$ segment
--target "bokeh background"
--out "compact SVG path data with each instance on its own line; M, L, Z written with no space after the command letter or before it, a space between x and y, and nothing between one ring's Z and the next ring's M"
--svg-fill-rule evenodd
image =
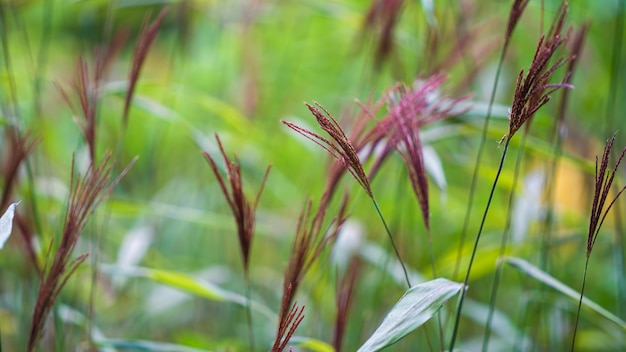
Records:
M245 287L234 221L202 151L218 155L214 134L218 133L228 154L240 158L245 190L252 195L258 189L267 165L273 166L257 211L257 228L251 254L251 297L265 308L253 312L257 350L268 350L275 335L284 272L291 249L298 213L307 198L320 199L331 162L326 152L279 123L282 119L319 131L303 102L319 102L349 130L363 103L379 100L398 81L410 85L441 71L449 77L439 93L444 97L470 96L470 104L457 115L421 129L429 178L432 244L429 240L401 157L392 157L371 184L408 266L426 280L432 278L428 252L434 252L438 276L461 281L454 268L461 247L463 273L500 157L498 142L508 129L508 112L519 71L529 66L540 36L550 25L559 1L530 1L511 39L500 78L465 243L461 243L471 177L512 1L343 0L105 1L8 0L0 3L2 52L0 70L0 160L6 165L12 154L10 132L28 133L38 142L20 169L11 201L22 201L17 209L33 231L27 237L17 227L0 254L0 336L3 350L19 351L25 344L38 286L36 266L44 267L48 245L61 235L74 158L76 170L84 170L89 162L87 145L80 128L80 109L70 107L62 92L72 93L80 57L92 71L99 57L98 48L117 48L98 89L95 151L99 159L108 149L115 157L117 174L137 155L139 159L91 219L74 253L91 255L70 280L57 301L41 343L42 351L95 350L117 339L144 341L115 347L119 350L168 350L162 342L215 351L249 351L244 307L230 300L182 292L180 281L164 282L137 268L188 274L213 286L243 296ZM511 191L514 195L510 244L506 253L539 265L543 247L547 257L546 272L578 291L581 285L593 183L594 156L601 153L604 141L616 131L618 151L626 144L623 119L624 104L623 1L571 1L567 22L575 34L586 22L590 27L570 81L573 85L560 128L563 138L556 175L546 185L547 173L556 152L553 136L563 92L559 92L534 118L524 145L515 138L490 211L472 275L460 333L460 349L475 350L480 343ZM298 350L325 350L333 335L336 285L352 252L360 258L360 270L343 346L347 352L359 348L406 289L391 264L392 252L382 225L363 190L350 178L344 178L340 187L351 195L350 218L333 250L328 247L306 277L296 300L306 305L305 318L292 345ZM561 350L568 347L577 302L514 268L504 266L491 350ZM607 220L592 255L585 295L625 320L623 245L619 229L626 205L617 206ZM625 333L590 310L583 310L577 344L580 350L617 350L626 347ZM169 9L140 71L126 124L122 113L135 49L142 29L165 8ZM397 350L439 349L438 323L433 320L390 349ZM440 324L451 325L454 303L445 306ZM515 160L521 158L518 184L513 185ZM554 190L554 201L548 204L546 189ZM547 230L543 225L547 215L554 221ZM625 185L620 171L615 184Z

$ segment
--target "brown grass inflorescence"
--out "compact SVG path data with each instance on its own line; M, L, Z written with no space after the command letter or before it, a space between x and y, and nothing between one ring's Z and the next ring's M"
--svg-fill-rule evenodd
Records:
M89 218L99 204L127 172L134 163L136 158L126 167L116 179L110 180L112 171L111 154L107 152L99 164L90 166L83 177L72 175L70 193L61 240L56 251L52 252L52 242L49 247L47 257L53 256L51 265L44 267L34 311L32 317L27 348L29 352L35 349L37 342L43 331L47 317L57 297L68 280L78 267L86 258L88 254L83 254L72 260L70 258L74 248ZM74 168L74 163L72 163L72 171Z
M383 132L387 135L388 145L393 147L404 160L414 192L419 204L426 227L430 229L429 216L428 193L428 184L424 162L422 142L419 133L420 128L426 125L450 116L453 109L461 102L467 99L446 100L438 98L438 90L445 81L447 76L441 74L437 74L424 81L416 81L413 88L402 85L398 85L387 94L388 114L376 127L378 131Z
M596 165L593 201L591 211L586 250L587 259L590 256L601 227L609 211L626 188L624 185L605 208L605 204L608 197L618 168L626 152L626 148L623 149L613 169L608 172L608 166L610 155L615 139L615 133L606 143L600 164L598 169L598 158L596 155Z
M550 100L550 94L560 88L568 88L573 89L572 85L565 83L567 80L567 74L560 83L551 84L549 82L553 73L572 58L559 58L553 65L548 66L550 61L562 44L566 42L569 36L569 30L564 36L562 33L563 26L567 12L567 2L561 4L548 34L541 37L537 46L534 57L525 76L523 68L519 73L509 117L509 131L501 140L510 140L513 136L524 124L528 122L537 111Z
M259 189L253 202L247 199L244 193L239 161L235 155L234 161L229 159L217 134L215 137L225 164L227 179L224 179L215 161L206 150L204 154L212 170L218 181L221 190L234 216L245 273L249 271L250 252L254 235L255 215L256 209L271 167L267 168Z
M293 244L287 269L284 274L283 295L283 307L279 316L281 320L285 318L288 309L290 309L296 293L305 275L315 261L321 254L328 244L334 241L341 227L347 218L346 210L347 211L348 200L347 196L344 198L337 216L333 219L326 233L322 232L322 227L324 222L326 210L328 204L324 203L320 204L316 213L312 217L312 209L313 205L310 200L306 202L299 216L296 227L296 235Z
M336 302L336 312L335 326L333 340L333 346L337 352L342 351L342 343L346 330L350 311L353 301L357 280L359 276L361 267L361 263L357 257L353 255L345 274L339 281L337 285Z
M282 121L282 123L324 148L330 155L342 163L362 187L369 197L373 199L373 195L370 183L365 173L359 157L352 143L334 117L325 109L319 104L315 102L315 106L309 104L305 104L316 119L321 128L330 135L332 141L325 138L316 133L300 127L288 121Z
M286 312L285 317L280 319L276 338L270 352L282 352L286 347L298 327L302 322L304 318L304 305L298 306L296 302L290 309L288 304L284 299L280 310ZM286 288L289 296L291 296L291 285Z
M151 46L157 37L160 26L168 12L169 8L168 7L164 7L156 18L151 24L147 25L148 18L146 18L134 50L131 69L129 74L128 83L128 90L125 97L123 114L122 115L122 125L126 126L128 122L128 116L130 108L130 103L134 94L135 89L141 70Z

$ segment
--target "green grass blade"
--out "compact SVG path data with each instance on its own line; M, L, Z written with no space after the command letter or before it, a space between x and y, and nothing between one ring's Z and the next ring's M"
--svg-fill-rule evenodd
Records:
M570 298L576 302L580 299L580 293L528 262L522 259L513 257L505 257L504 261L531 277ZM626 332L626 322L625 322L598 304L585 297L582 299L582 305L606 319L617 326Z
M374 351L378 351L393 344L432 318L439 309L451 298L461 290L462 284L441 278L434 280L419 284L414 286L405 293L394 306L377 329L363 345L359 348L358 352Z
M113 347L123 351L140 351L163 352L209 352L208 350L198 349L176 344L155 341L145 340L109 339L105 339L97 342L100 347Z
M161 270L138 267L119 267L107 265L102 265L103 271L116 275L123 275L131 277L135 277L146 278L159 283L199 297L219 302L228 302L237 304L244 307L250 306L250 308L262 314L273 322L277 322L277 315L269 308L253 300L249 302L243 295L220 287L207 281L181 272Z
M336 352L333 346L323 341L314 338L298 336L295 336L290 339L290 344L296 345L301 347L308 351L317 352Z

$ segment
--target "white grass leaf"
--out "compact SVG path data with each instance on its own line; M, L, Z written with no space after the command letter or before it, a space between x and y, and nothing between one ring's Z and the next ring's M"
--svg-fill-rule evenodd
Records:
M9 205L7 209L0 219L0 248L1 250L11 234L15 208L20 202L17 202Z
M445 173L443 168L443 164L437 153L434 148L428 145L423 145L423 151L424 165L427 172L432 178L435 182L438 188L444 192L447 188L447 183Z
M378 351L395 343L414 330L426 322L451 298L458 293L463 285L443 278L440 278L413 286L404 294L394 306L377 329L363 345L359 348L358 352Z
M504 261L508 264L518 269L527 275L550 287L576 302L580 299L580 293L530 263L520 258L512 257L505 257ZM618 327L623 331L626 331L626 322L622 320L598 304L583 296L582 306L596 313Z

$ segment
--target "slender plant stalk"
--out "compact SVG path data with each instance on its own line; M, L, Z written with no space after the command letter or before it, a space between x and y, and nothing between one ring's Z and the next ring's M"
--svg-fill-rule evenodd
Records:
M523 152L526 140L527 133L524 133L521 141L516 160L513 182L509 196L507 207L507 218L501 241L499 253L499 258L502 258L505 254L509 236L510 236L510 231L512 216L513 201L518 182L523 156ZM482 347L482 351L484 352L488 351L488 346L490 337L492 321L496 303L498 290L503 268L503 263L499 260L497 265L491 292L489 307Z
M502 154L495 178L488 198L487 204L484 211L474 245L465 277L462 291L459 300L450 346L449 351L453 351L458 331L464 298L465 298L470 275L473 263L484 226L495 191L505 160L510 141L510 137L505 139Z
M507 40L504 44L499 58L493 85L488 105L487 112L483 125L477 154L472 175L469 194L459 245L457 252L457 257L452 277L453 280L456 280L459 272L463 249L467 235L472 210L476 191L478 177L482 160L482 158L487 137L487 133L491 118L493 105L495 101L495 96L497 92L498 84L502 69L505 56L508 49L508 45L509 41Z
M45 77L45 67L47 62L50 45L52 42L50 38L53 32L52 21L54 17L54 0L46 0L44 3L45 10L42 14L42 23L43 23L40 42L37 57L37 63L34 74L33 87L34 97L33 102L36 114L36 117L41 117L41 109L42 77Z
M583 273L583 278L582 282L581 293L578 305L572 340L571 349L572 352L574 351L575 345L575 341L577 333L577 330L582 303L585 287L588 268L589 260L589 256L586 257L584 272Z
M252 306L251 291L251 287L249 271L247 270L244 272L246 288L245 293L247 303L246 308L246 316L250 349L251 352L254 352L255 348L254 347L255 341L253 328L252 313L251 304Z
M458 249L457 259L452 277L454 281L457 278L460 262L469 224L469 220L471 216L471 211L473 206L477 183L478 176L487 135L487 132L491 117L493 106L502 69L504 59L508 50L512 34L529 0L514 0L510 11L505 35L503 44L499 58L493 85L483 126L481 136L470 187L470 192Z
M434 279L438 278L437 274L435 262L435 258L434 249L430 227L426 228L427 234L427 238L429 251L429 255L432 269L433 280ZM437 323L439 335L439 344L441 351L445 343L445 339L444 334L442 313L440 309L437 313Z
M383 224L386 232L390 241L396 256L400 262L405 278L406 282L409 288L412 286L410 280L408 272L397 247L390 230L383 216L379 206L375 199L372 197L372 201L377 213Z

